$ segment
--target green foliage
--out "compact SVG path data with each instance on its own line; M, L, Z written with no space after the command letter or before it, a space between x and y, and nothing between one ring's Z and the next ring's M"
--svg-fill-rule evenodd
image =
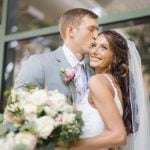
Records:
M82 131L81 128L82 124L83 126L83 121L81 116L81 112L79 111L75 111L74 113L76 114L76 118L74 122L72 123L61 126L59 130L59 135L57 143L61 145L68 143L68 146L74 142L80 137Z
M83 126L84 124L83 120L82 119L82 112L80 111L76 111L74 112L76 115L76 119L79 124L80 122L80 126Z
M23 144L19 144L15 146L13 150L30 150L28 146Z
M4 92L4 96L7 97L9 97L11 93L12 87L9 89L8 89Z
M7 125L1 124L0 125L0 136L5 135L8 131L7 127L5 126Z
M15 132L19 129L12 123L8 123L5 125L9 131L11 131Z
M18 129L13 123L9 123L5 124L1 123L0 126L0 136L6 135L6 133L11 131L12 132L17 132L18 130Z
M21 131L25 131L23 130L30 131L32 132L35 126L35 123L33 122L32 122L22 125L20 129L18 130Z
M24 112L22 109L18 108L17 108L14 113L17 115L15 116L17 116L21 119L22 116L23 118ZM21 121L21 120L20 119L20 121Z
M3 121L3 114L0 114L0 123L4 122Z
M42 106L38 106L37 109L37 115L38 117L46 115L44 110Z
M30 91L31 90L36 88L38 86L31 84L26 84L24 87L25 89Z
M37 150L55 150L55 144L46 140L44 144L42 139L41 143L42 142L41 144L42 146L41 148L39 142L38 145L36 149ZM44 145L45 146L43 146L43 145Z

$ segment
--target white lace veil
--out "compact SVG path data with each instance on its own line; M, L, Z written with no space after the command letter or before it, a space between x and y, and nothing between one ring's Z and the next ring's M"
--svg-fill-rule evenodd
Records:
M141 60L138 52L135 46L134 42L128 40L127 43L128 43L129 51L129 56L128 54L129 62L129 82L130 100L132 112L132 117L133 127L134 133L128 135L127 142L126 146L125 146L120 149L125 150L149 150L150 148L150 110L149 97L147 92L146 91L143 80L141 64Z

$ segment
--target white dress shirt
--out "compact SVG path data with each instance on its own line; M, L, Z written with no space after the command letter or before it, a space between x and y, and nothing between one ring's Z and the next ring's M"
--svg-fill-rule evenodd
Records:
M87 76L85 72L85 64L84 60L80 61L79 60L73 53L70 49L69 50L65 44L64 44L62 48L66 58L74 70L75 72L75 76L74 80L76 88L77 96L76 101L75 99L75 103L77 103L81 101L82 101L84 95L85 95L87 88Z

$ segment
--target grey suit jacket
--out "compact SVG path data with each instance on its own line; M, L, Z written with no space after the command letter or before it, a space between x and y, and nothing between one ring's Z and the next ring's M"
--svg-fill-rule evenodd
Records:
M46 88L49 90L53 90L57 89L62 93L66 95L68 99L68 103L71 103L72 100L76 98L76 89L74 84L71 85L71 87L66 84L63 79L61 73L61 68L71 68L71 66L66 59L66 58L63 52L62 47L59 47L58 49L52 52L41 54L31 55L22 68L16 79L14 87L17 88L23 87L28 84L35 85L39 87L40 88ZM86 70L89 77L93 74L94 74L94 72L86 63Z

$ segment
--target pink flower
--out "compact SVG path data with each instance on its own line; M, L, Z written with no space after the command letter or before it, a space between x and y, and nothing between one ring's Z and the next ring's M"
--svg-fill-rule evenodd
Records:
M64 121L63 116L64 115L60 114L56 117L55 121L56 121L58 125L63 124L65 124L65 119Z
M67 69L61 68L61 73L62 73L64 77L64 81L67 82L71 81L71 79L72 81L75 76L75 73L73 69L65 68Z
M66 69L66 75L64 79L66 81L68 81L74 78L75 74L76 73L72 70Z
M64 112L63 114L59 114L55 119L55 120L57 123L57 125L61 125L69 123L72 123L75 119L75 114L71 113L73 114L69 113L69 114Z

